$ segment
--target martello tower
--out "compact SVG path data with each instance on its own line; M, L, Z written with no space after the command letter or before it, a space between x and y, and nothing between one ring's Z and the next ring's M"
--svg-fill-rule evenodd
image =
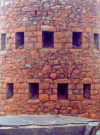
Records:
M99 42L100 26L99 5L99 1L93 0L1 0L0 3L0 49L0 114L3 115L30 114L49 114L76 115L95 118L99 116L100 106L99 107L100 99L100 40Z

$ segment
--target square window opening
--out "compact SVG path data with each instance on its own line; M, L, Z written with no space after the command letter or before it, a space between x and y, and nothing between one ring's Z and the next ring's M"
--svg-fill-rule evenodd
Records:
M94 47L95 49L99 49L99 34L95 33L94 34Z
M39 14L37 13L39 12L35 11L35 15Z
M13 83L8 83L7 86L6 98L9 99L12 97L13 97Z
M16 35L16 48L19 48L20 49L24 47L24 32L17 32Z
M1 50L4 50L6 47L6 34L4 33L2 34L1 35Z
M38 99L39 97L39 84L37 83L29 83L29 99Z
M69 99L68 98L68 84L62 83L60 84L58 84L57 94L58 98L58 99L63 100Z
M86 99L90 99L90 95L91 85L89 84L84 84L83 87L83 97Z
M73 48L81 48L82 46L82 32L73 32L72 40Z
M42 36L43 48L53 48L54 46L54 32L52 32L44 31L43 33L42 31Z

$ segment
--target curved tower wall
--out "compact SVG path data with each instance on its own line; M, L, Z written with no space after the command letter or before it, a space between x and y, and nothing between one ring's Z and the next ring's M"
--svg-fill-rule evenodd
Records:
M0 114L3 115L30 114L52 114L73 115L77 115L87 117L97 118L99 116L100 90L100 42L99 47L95 48L94 45L94 34L100 34L99 13L99 1L89 0L26 0L1 0L0 5L0 34L6 34L5 38L0 36L1 43L0 60ZM31 83L39 84L37 88L35 89L39 89L39 93L38 97L34 97L34 91L30 98L29 85ZM73 33L81 33L81 46L73 47ZM46 36L43 32L51 32L51 38L47 35L47 41L52 39L53 46L43 46L43 35ZM22 31L22 37L24 36L23 46L19 47L16 46L17 42L16 35ZM68 94L63 90L59 94L58 89L64 89L64 85L65 83L67 88ZM89 98L84 94L83 89L89 89L90 93L88 92L85 94L89 94ZM63 95L66 94L69 96L66 99L60 98L59 95L65 96ZM13 89L13 93L9 96L10 92L9 89ZM2 48L3 43L6 47ZM79 34L75 36L78 38ZM14 86L7 86L11 84Z

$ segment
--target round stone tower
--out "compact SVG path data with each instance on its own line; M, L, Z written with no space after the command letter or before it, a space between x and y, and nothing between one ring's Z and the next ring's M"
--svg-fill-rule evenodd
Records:
M100 15L99 10L100 2L96 0L1 0L0 3L0 46L0 115L9 115L32 114L38 114L75 115L87 117L98 118L100 109L100 44L99 40L100 28Z

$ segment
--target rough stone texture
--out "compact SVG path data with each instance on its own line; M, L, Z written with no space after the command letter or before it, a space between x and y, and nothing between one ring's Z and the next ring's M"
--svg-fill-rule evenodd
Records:
M99 1L93 0L0 0L0 34L6 33L7 40L6 49L0 52L0 115L33 114L46 114L77 115L87 117L96 118L100 118L100 58L100 50L94 49L93 36L94 33L100 33L100 23L99 9L100 5ZM42 31L50 31L54 32L54 48L42 48ZM68 83L69 92L68 100L57 100L57 83ZM30 100L29 97L28 83L33 83L39 83L39 99L33 100L35 99ZM72 32L82 32L82 49L74 49L72 46ZM24 32L25 36L25 43L23 49L16 49L15 40L15 32ZM83 83L87 83L91 84L91 99L87 100L83 98ZM14 83L14 96L10 99L6 99L6 83Z

